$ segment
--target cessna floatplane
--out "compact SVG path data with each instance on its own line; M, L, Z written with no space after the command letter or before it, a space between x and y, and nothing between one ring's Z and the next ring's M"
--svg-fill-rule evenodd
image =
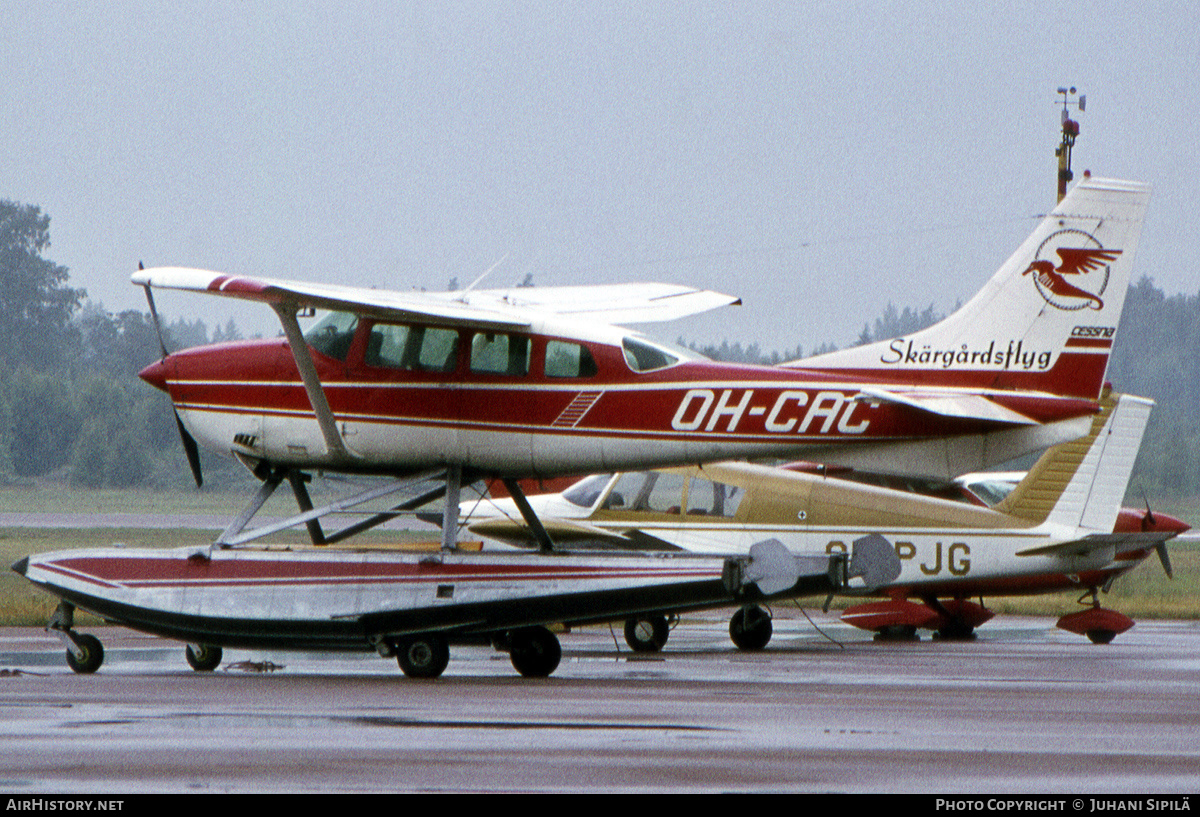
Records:
M460 487L479 477L499 477L509 487L546 558L555 545L521 493L518 478L683 465L746 457L801 457L818 450L823 461L856 464L868 456L874 469L950 475L971 471L1086 434L1092 423L1131 271L1149 189L1137 183L1088 178L1075 187L970 302L941 323L909 337L774 367L724 365L660 344L618 325L666 320L739 302L728 295L664 284L404 293L239 276L175 267L139 269L132 281L144 288L157 326L152 290L166 288L266 303L282 323L284 338L208 346L167 354L140 374L170 396L196 482L202 482L197 445L235 456L263 481L260 491L213 544L160 562L128 551L79 568L40 556L16 565L29 578L65 599L51 627L65 639L73 665L94 669L100 646L74 632L71 614L76 605L143 629L187 640L193 664L210 665L213 646L273 642L291 646L328 645L316 632L352 632L355 645L398 657L406 673L436 675L444 669L447 639L485 635L517 656L558 652L542 615L516 619L486 615L535 596L553 599L555 621L579 619L563 608L583 602L536 570L495 596L473 596L472 623L435 617L429 610L460 606L455 584L423 573L416 596L399 591L346 606L272 606L280 594L308 595L304 571L323 558L356 599L375 580L360 556L318 556L260 557L251 545L276 530L304 525L316 547L327 546L444 496L442 553L428 559L448 561L456 541ZM315 509L304 484L313 471L376 475L395 480ZM796 567L765 546L771 591L853 574L824 559L818 571ZM442 484L332 533L320 520L371 501L397 496L431 475ZM287 480L302 512L282 523L248 528L267 498ZM209 570L228 585L249 569L259 591L233 609L235 595L191 590ZM627 602L607 600L604 615L613 620L634 613ZM299 319L317 310L330 310L312 329L302 332ZM719 591L726 603L746 586L726 580ZM534 661L529 674L548 674L556 661ZM153 599L124 591L143 585L161 590ZM707 575L739 573L720 559ZM602 615L598 607L580 607L586 620ZM714 603L704 594L686 603Z
M849 605L841 619L885 637L913 638L918 629L934 630L941 638L967 638L994 614L983 606L983 598L1076 590L1088 608L1060 617L1057 626L1103 644L1134 625L1126 615L1099 606L1098 593L1156 552L1168 577L1172 573L1165 543L1190 527L1169 514L1121 507L1152 404L1143 398L1109 394L1087 437L1050 448L1028 473L1014 480L981 474L968 484L864 473L803 463L776 468L736 461L656 471L592 475L561 493L528 497L554 539L566 546L712 554L744 551L753 542L770 537L796 553L841 553L849 542L876 535L892 546L902 568L894 579L873 588L849 587L835 593L849 597L880 596L887 600ZM462 514L472 534L518 546L529 546L532 537L508 497L463 503ZM655 651L666 642L672 610L665 608L655 614L626 620L626 641L637 651ZM745 649L761 649L772 636L771 617L765 610L743 607L730 623L734 644ZM970 486L984 484L994 503L985 502Z

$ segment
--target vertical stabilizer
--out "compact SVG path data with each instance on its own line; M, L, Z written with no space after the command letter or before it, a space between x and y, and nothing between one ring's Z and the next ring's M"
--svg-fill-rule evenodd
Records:
M1099 396L1130 280L1134 257L1150 189L1141 183L1086 177L1066 197L972 299L940 323L913 334L784 364L798 368L836 371L883 379L889 383L924 387L957 386L1038 391L1093 400ZM962 275L962 269L947 269L944 277ZM970 267L971 259L966 257L962 267Z
M1047 451L1008 497L996 506L996 510L1038 523L1045 522L1072 527L1081 527L1107 533L1113 530L1132 472L1153 402L1145 398L1112 393L1102 397L1102 410L1094 419L1091 433L1076 441L1058 445Z

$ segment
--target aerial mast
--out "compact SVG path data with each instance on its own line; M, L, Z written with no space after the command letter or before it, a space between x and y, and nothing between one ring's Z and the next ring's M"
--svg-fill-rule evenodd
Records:
M1069 88L1059 87L1056 92L1062 96L1062 140L1056 151L1058 162L1057 199L1060 203L1066 195L1067 186L1074 176L1071 170L1071 153L1075 140L1079 133L1079 123L1071 119L1068 114L1068 106L1075 105L1081 113L1085 110L1086 102L1086 95L1079 95L1077 100L1070 99L1076 95L1076 88L1073 86Z

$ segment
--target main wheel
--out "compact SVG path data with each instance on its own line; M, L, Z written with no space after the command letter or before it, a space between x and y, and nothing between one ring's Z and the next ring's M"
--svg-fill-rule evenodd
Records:
M444 637L436 635L428 635L409 638L401 641L397 646L397 662L406 676L416 678L437 678L444 672L449 660L449 647Z
M636 652L657 652L661 650L669 638L669 627L666 617L660 614L627 619L624 628L624 634L627 644Z
M220 665L224 654L220 647L205 645L194 646L190 644L185 647L185 657L190 667L195 671L204 672L212 671Z
M1108 644L1115 638L1117 632L1107 629L1095 629L1086 631L1086 635L1090 641L1095 644Z
M974 628L966 624L959 620L954 619L941 628L935 631L935 637L941 640L959 641L975 640Z
M532 627L513 632L510 638L510 659L515 669L524 677L549 677L557 667L561 659L561 646L556 636L544 627Z
M74 641L82 653L78 658L73 651L68 650L66 654L67 663L74 672L82 674L94 673L102 664L104 656L102 645L98 638L89 634L80 634L75 636Z
M770 615L762 608L756 605L748 605L739 609L731 618L729 628L730 636L735 646L742 650L755 651L765 648L773 635L773 627Z

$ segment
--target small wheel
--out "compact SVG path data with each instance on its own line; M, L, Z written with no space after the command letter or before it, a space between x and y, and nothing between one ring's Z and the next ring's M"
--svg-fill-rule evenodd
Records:
M917 632L916 626L912 625L888 625L877 630L874 636L874 641L919 641L920 637Z
M437 678L444 672L449 660L449 647L444 637L437 635L425 635L402 640L397 646L397 662L406 676L416 678Z
M82 674L94 673L102 664L104 656L102 645L98 638L89 634L80 634L75 636L74 641L76 645L81 651L82 655L78 657L69 649L66 654L67 663L74 672Z
M1108 644L1117 636L1117 631L1106 629L1094 629L1086 631L1086 635L1091 642L1095 644Z
M223 656L223 650L219 647L208 645L199 645L195 646L188 644L185 649L185 655L187 662L192 669L199 672L207 672L216 669L221 663Z
M624 634L627 644L636 652L657 652L661 650L669 638L669 629L666 617L660 614L627 619L624 628Z
M741 650L754 651L764 649L769 642L773 633L773 627L770 615L762 608L756 605L748 605L735 612L730 621L729 630L732 641Z
M553 673L561 659L561 646L556 636L544 627L532 627L513 632L510 638L510 659L515 669L524 677L547 677Z

